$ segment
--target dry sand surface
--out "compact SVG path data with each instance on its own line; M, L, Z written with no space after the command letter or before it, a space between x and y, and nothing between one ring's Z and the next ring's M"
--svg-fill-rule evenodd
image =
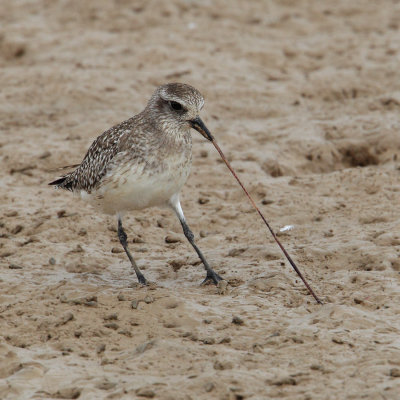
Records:
M400 1L391 1L155 1L30 1L0 0L0 171L1 177L0 266L0 399L222 399L400 399L400 65ZM99 214L72 194L46 186L58 174L54 168L79 162L93 139L107 128L141 111L157 85L173 81L187 82L197 88L207 97L202 117L276 231L289 224L295 227L279 236L325 304L317 306L287 262L214 149L195 130L193 171L182 193L182 205L199 245L215 269L230 283L225 294L213 286L198 286L205 274L174 215L164 208L129 214L125 223L131 248L146 276L156 285L140 288L124 253L120 250L114 218Z

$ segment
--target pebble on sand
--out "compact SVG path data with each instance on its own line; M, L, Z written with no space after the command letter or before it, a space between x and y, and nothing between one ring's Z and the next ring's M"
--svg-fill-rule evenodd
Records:
M236 325L244 325L244 322L242 318L238 316L234 316L232 319L232 323Z

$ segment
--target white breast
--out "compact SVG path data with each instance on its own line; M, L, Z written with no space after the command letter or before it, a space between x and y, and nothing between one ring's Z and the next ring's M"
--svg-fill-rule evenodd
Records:
M179 192L189 176L191 163L191 158L184 154L180 154L163 161L163 169L157 170L146 168L144 164L135 164L125 163L117 165L103 178L102 183L98 189L89 193L81 190L81 198L88 200L94 205L101 208L104 213L113 214L120 212L141 209L154 206L165 206L173 195Z

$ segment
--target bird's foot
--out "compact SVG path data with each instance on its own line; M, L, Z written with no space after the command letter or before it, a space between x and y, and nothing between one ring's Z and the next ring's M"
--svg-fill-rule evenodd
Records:
M133 282L128 286L135 289L148 289L153 290L157 288L158 286L156 282L141 279L142 280L135 282Z
M137 276L139 284L143 286L148 286L149 284L149 283L146 279L142 274L138 274Z
M201 284L201 285L205 285L211 282L211 280L213 284L218 285L218 281L219 282L223 280L217 273L212 270L211 271L207 271L207 273L206 277Z

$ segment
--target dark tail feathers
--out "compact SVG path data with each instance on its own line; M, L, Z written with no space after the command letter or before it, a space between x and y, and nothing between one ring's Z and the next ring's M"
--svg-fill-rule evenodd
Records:
M73 182L71 179L67 179L70 177L71 173L69 173L49 183L48 185L50 185L69 190L72 190ZM78 167L81 164L75 164L73 165L66 166L64 167L58 168L58 170L62 170L74 168Z
M51 182L47 185L53 185L59 188L67 189L68 190L72 190L71 187L71 182L66 181L68 177L68 175L57 179L57 180Z
M48 185L50 185L61 186L64 182L66 179L65 175L64 177L62 177L56 180L49 183Z

